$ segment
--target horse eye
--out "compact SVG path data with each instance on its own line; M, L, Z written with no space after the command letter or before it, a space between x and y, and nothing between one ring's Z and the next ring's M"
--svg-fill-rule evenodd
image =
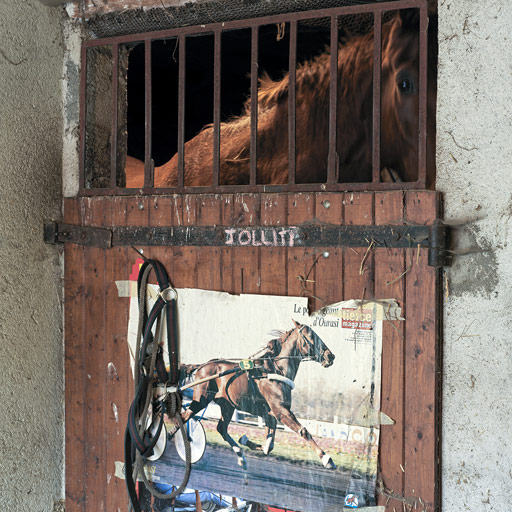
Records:
M398 87L401 93L410 94L415 92L415 90L414 85L412 80L408 78L399 78L398 83Z

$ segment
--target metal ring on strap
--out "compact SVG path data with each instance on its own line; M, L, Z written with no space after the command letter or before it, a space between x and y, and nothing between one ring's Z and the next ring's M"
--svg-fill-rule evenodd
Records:
M167 303L171 301L172 300L177 300L178 295L177 291L174 287L170 286L162 290L159 290L159 296Z

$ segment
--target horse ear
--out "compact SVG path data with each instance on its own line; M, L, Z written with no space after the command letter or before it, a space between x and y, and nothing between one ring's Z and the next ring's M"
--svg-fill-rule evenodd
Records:
M296 327L300 327L302 325L296 321L292 318L292 321Z
M398 18L400 22L401 27L405 30L418 31L419 29L419 9L413 8L415 9L402 9L398 11Z

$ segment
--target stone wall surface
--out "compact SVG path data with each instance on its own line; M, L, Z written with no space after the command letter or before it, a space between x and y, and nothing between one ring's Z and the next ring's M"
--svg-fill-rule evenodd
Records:
M445 195L445 218L463 224L456 228L455 245L458 250L467 250L469 254L456 256L454 265L445 274L443 403L442 432L443 445L442 458L443 511L510 511L512 490L512 442L510 437L512 353L511 345L512 315L512 242L512 3L507 0L472 1L464 0L439 0L439 62L437 136L437 186Z
M3 0L0 4L0 339L0 510L14 512L48 512L56 509L63 496L63 371L61 291L59 254L57 248L44 244L42 235L43 221L60 216L62 160L62 100L61 85L63 57L61 15L59 10L42 6L37 0Z

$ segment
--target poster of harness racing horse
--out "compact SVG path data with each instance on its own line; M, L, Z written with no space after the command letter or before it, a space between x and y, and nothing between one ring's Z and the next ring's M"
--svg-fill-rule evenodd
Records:
M180 387L183 391L183 418L192 430L198 427L206 433L206 443L192 468L189 487L302 511L339 510L341 506L356 508L375 505L375 490L380 423L380 387L382 320L400 318L400 310L393 301L366 302L346 301L328 306L310 315L306 298L233 294L181 288L178 293L180 356ZM181 481L184 466L180 450L181 436L169 421L167 443L163 457L148 464L147 472L156 484L172 484ZM138 306L133 292L131 303L128 342L133 353L136 341ZM158 289L150 287L148 292L156 298Z

